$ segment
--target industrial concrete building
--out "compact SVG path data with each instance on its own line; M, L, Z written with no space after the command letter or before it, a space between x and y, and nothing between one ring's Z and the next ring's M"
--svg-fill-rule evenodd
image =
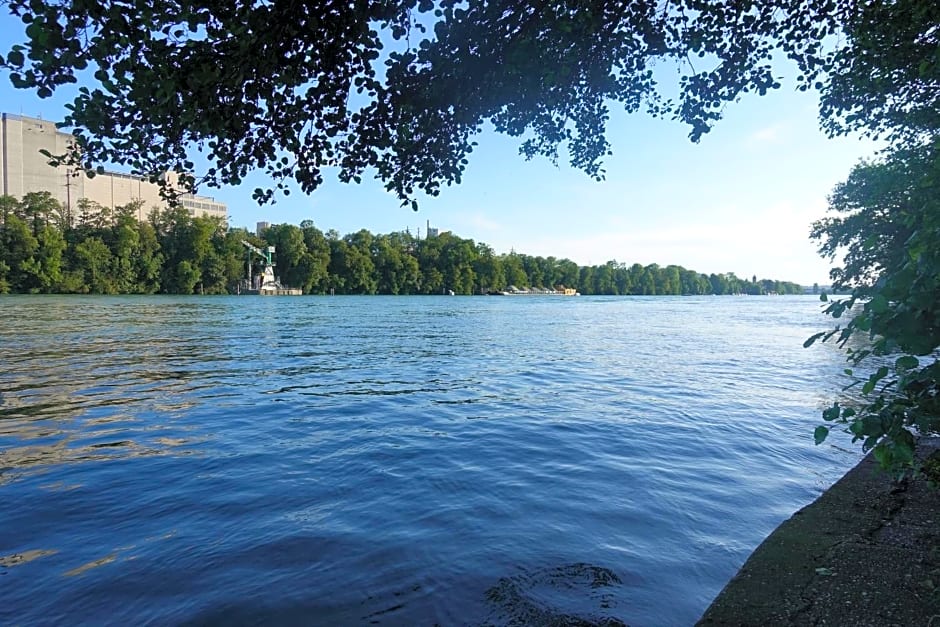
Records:
M139 200L144 201L138 219L145 220L154 207L165 208L167 203L160 197L158 186L142 178L121 173L109 172L89 178L81 171L76 172L65 167L51 167L39 150L46 150L53 154L64 154L73 140L73 135L60 131L52 122L0 112L0 195L8 195L20 198L28 193L46 191L62 203L70 215L76 215L78 200L84 199L112 208ZM227 219L227 205L211 198L192 194L183 194L179 201L193 216L209 216ZM175 178L175 174L168 172L167 177Z

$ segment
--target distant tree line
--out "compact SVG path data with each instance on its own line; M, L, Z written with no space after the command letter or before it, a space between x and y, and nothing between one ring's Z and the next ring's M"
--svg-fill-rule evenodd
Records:
M341 237L334 229L323 233L309 219L298 225L282 224L269 227L260 238L244 229L230 229L217 218L191 216L184 208L154 210L146 221L139 221L140 204L132 204L112 210L82 199L74 212L67 212L49 193L30 193L19 200L9 196L0 196L0 293L187 294L234 294L252 262L257 273L260 260L250 258L242 240L259 247L275 246L276 272L282 282L310 294L438 294L451 290L458 294L478 294L513 287L572 287L584 294L625 295L672 295L802 293L802 287L790 282L738 278L733 273L704 275L675 265L627 265L612 261L596 266L581 266L570 260L513 253L497 254L490 246L446 232L422 240L406 231L375 235L364 229Z

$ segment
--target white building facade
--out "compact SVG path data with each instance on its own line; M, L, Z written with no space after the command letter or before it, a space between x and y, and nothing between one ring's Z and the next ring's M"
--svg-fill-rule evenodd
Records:
M90 178L83 172L49 165L48 160L39 150L45 150L54 155L64 154L74 139L72 135L58 130L53 122L0 112L0 194L20 198L31 192L48 192L64 206L70 215L76 215L78 200L84 199L112 208L143 200L138 219L145 220L153 208L166 208L167 202L160 197L159 186L140 177L108 171ZM180 198L181 203L193 216L209 216L227 220L227 206L213 198L184 193Z

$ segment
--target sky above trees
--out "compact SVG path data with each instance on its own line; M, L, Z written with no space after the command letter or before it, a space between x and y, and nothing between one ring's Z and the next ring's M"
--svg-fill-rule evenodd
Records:
M232 226L253 226L258 221L297 223L310 218L320 229L351 233L361 228L376 232L425 229L425 224L493 245L496 251L568 258L582 265L596 265L612 259L629 264L678 264L707 273L734 272L742 276L774 277L807 284L828 282L829 263L820 257L808 237L811 223L824 215L827 195L859 159L874 155L876 144L853 136L829 139L819 130L816 95L796 91L790 67L780 64L783 87L764 96L751 95L726 107L723 119L697 145L688 141L688 127L640 114L613 114L608 135L614 154L605 160L606 181L596 182L561 159L558 168L542 158L527 162L517 154L518 140L485 130L460 185L445 188L438 198L419 197L420 212L401 207L398 199L369 177L360 184L345 185L330 179L310 197L295 188L289 197L277 196L276 204L259 206L250 198L253 188L266 185L263 174L250 175L240 186L199 190L227 203ZM6 76L0 78L0 111L59 121L66 114L67 90L43 101L30 91L13 89ZM15 18L0 15L0 50L22 39L22 24ZM666 66L657 70L666 78L670 71Z

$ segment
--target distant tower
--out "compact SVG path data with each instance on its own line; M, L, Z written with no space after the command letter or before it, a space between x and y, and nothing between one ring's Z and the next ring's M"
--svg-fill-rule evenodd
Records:
M266 221L259 221L256 225L256 236L262 237L265 230L271 227L271 223Z

